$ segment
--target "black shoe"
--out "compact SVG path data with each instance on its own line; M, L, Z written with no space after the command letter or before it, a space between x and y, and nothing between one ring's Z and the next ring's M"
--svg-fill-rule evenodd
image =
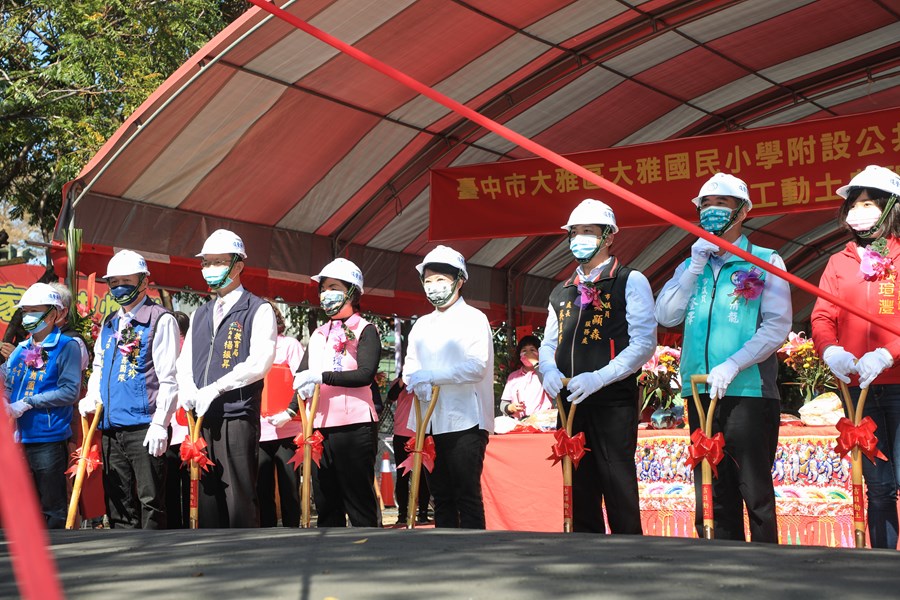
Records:
M431 520L429 518L427 513L419 513L416 518L416 523L419 524L430 524Z
M407 519L406 515L405 515L398 517L398 518L395 524L395 525L400 526L406 526L407 524Z

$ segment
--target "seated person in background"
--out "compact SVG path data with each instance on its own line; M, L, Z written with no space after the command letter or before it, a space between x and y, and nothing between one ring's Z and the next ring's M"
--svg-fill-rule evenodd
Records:
M533 335L526 335L517 343L516 352L522 366L510 374L501 397L500 410L503 415L507 415L517 419L521 419L536 413L554 408L554 399L550 398L544 391L536 369L539 357L538 349L541 343L540 339Z

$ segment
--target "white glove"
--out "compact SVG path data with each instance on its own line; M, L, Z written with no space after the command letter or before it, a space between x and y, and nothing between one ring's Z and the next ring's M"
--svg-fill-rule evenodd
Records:
M431 383L421 382L411 388L414 395L420 402L426 403L430 402L433 389Z
M433 375L431 371L421 369L410 374L408 377L407 386L414 388L423 383L430 385L434 383L433 379Z
M851 353L847 351L841 346L830 346L823 351L822 359L830 369L836 378L848 385L850 382L850 375L857 372L857 358Z
M889 352L884 348L879 348L869 352L860 357L856 365L860 378L860 388L867 388L884 370L893 366L893 360Z
M194 406L198 417L203 416L209 409L211 405L221 394L219 390L212 385L208 385L203 388L199 389L194 399Z
M740 370L737 364L730 358L713 368L709 373L707 382L709 390L709 394L711 398L723 398L726 392L727 388L737 375Z
M576 405L582 402L584 399L600 390L606 383L598 371L590 371L575 376L570 379L567 385L567 390L571 393L568 399L571 403Z
M32 406L21 400L7 405L7 414L15 419L19 418L26 412L32 408Z
M295 375L294 380L294 388L301 398L307 399L312 397L315 389L315 385L322 383L322 376L321 372L316 372L309 370L305 370Z
M179 393L177 403L177 409L183 409L186 413L194 410L196 403L195 394L191 394L183 390L179 390Z
M283 411L278 413L267 418L268 423L273 426L277 428L281 428L282 427L292 420L293 417L286 411Z
M168 434L167 429L156 423L151 423L148 429L142 445L147 446L148 452L151 456L158 457L162 456L165 452L168 445Z
M563 374L555 367L550 367L545 370L540 371L541 376L542 386L547 395L554 399L558 396L563 386Z
M96 404L102 404L102 400L98 398L93 398L86 396L80 400L78 405L78 409L80 413L84 418L96 411Z
M711 255L716 253L720 250L718 246L700 237L692 246L691 251L691 261L687 269L692 273L697 275L701 274Z

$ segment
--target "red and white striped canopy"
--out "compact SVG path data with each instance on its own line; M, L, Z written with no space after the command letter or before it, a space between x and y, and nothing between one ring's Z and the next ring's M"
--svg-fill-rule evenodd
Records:
M147 255L158 283L204 289L194 256L211 230L227 226L242 235L248 248L248 288L291 301L311 300L315 292L308 278L336 254L358 262L367 280L363 309L410 316L427 310L413 267L436 242L428 240L429 169L527 157L528 153L254 7L223 31L171 76L125 123L68 187L61 227L72 216L85 235L84 269L101 271L112 248L130 247ZM555 151L567 153L871 111L900 105L900 6L895 0L752 0L740 1L652 0L645 2L605 0L304 0L285 4L286 10ZM572 269L571 257L561 236L450 241L471 264L466 298L487 310L494 321L541 322L552 283ZM793 272L816 281L827 257L843 242L830 211L821 211L802 216L767 217L748 220L752 242L778 249ZM677 228L656 227L622 231L613 251L628 264L644 271L657 291L693 241ZM798 322L808 317L810 297L799 293L795 300Z

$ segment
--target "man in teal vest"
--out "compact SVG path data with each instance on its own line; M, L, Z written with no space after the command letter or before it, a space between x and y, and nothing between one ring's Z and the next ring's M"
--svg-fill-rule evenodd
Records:
M744 540L743 505L747 507L752 541L777 543L774 486L770 475L778 438L780 401L776 383L777 369L776 351L790 331L792 313L789 285L782 280L700 238L692 246L690 258L678 266L672 279L666 283L656 302L656 318L661 325L672 328L684 322L684 339L681 357L682 394L688 399L689 421L694 430L700 422L691 397L690 375L708 373L708 386L701 386L701 399L706 409L712 395L720 399L713 416L712 433L723 432L726 457L717 465L718 474L713 483L716 539ZM752 207L746 183L730 174L717 173L701 187L698 197L693 200L698 209L701 227L782 270L785 264L774 250L752 245L740 229ZM698 533L702 534L701 488L698 465L695 475Z

